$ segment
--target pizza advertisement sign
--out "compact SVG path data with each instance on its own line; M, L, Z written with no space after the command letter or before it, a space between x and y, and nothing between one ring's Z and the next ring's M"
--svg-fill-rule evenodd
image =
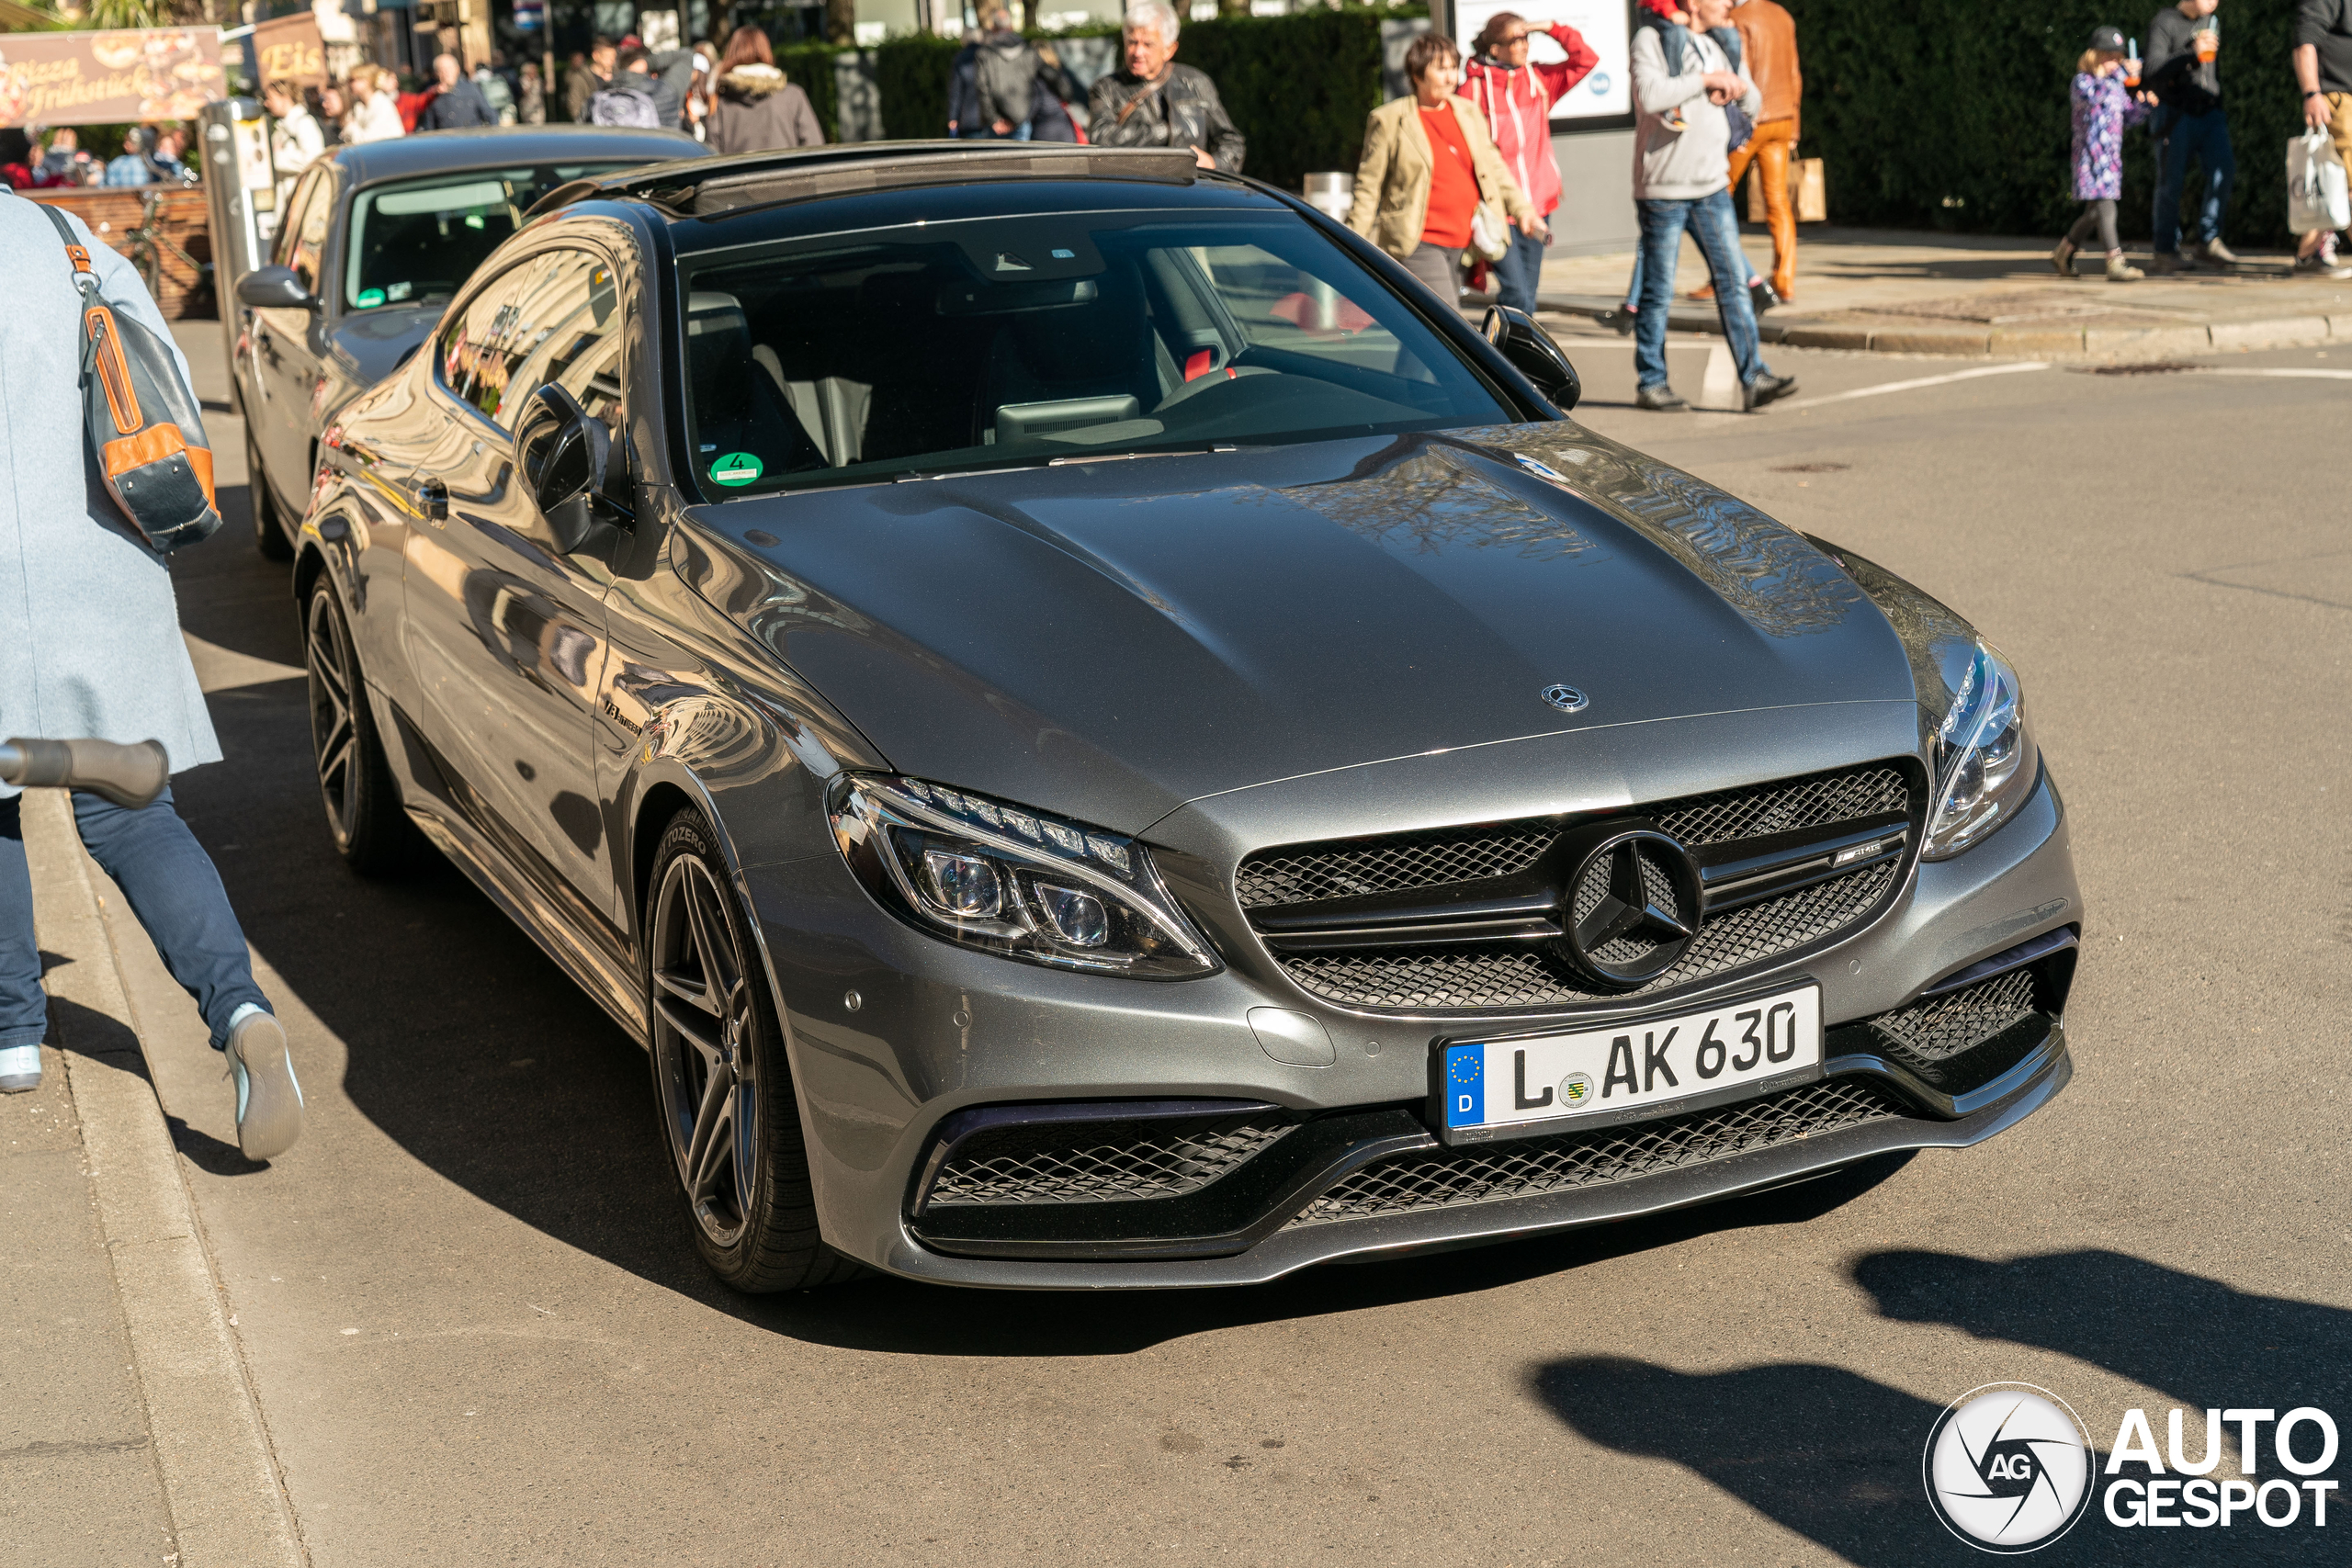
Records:
M0 34L0 127L74 125L187 119L227 95L218 27Z

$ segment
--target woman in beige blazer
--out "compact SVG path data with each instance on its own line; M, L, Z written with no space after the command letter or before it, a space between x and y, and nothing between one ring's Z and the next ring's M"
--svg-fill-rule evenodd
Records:
M1474 209L1484 209L1488 221L1499 230L1512 220L1529 235L1549 238L1544 219L1510 175L1476 106L1455 95L1462 77L1460 52L1450 38L1431 33L1415 39L1405 62L1416 92L1383 106L1370 115L1348 226L1396 257L1451 306L1459 301L1459 254L1469 243Z

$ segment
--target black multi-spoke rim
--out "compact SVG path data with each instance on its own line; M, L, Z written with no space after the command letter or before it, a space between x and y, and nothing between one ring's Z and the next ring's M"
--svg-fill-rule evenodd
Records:
M741 1239L756 1166L757 1098L751 1035L754 1026L747 973L725 912L725 892L701 860L688 853L671 862L657 895L652 936L653 1044L664 1121L673 1154L696 1218L712 1243L728 1247Z
M358 804L359 754L353 706L353 666L345 628L327 592L313 597L306 641L306 660L314 752L323 801L338 843L349 841Z

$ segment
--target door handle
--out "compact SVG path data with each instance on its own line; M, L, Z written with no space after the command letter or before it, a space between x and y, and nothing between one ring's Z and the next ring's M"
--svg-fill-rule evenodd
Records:
M435 479L424 480L417 488L417 496L420 507L427 520L438 524L446 523L448 515L449 492L445 481Z

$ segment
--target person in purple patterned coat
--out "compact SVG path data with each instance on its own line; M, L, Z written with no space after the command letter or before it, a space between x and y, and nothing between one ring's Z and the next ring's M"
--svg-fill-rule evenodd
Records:
M2106 277L2112 282L2136 281L2145 275L2125 262L2116 227L2116 206L2120 194L2122 134L2126 129L2145 119L2152 95L2132 93L2124 83L2138 80L2141 62L2125 59L2125 39L2114 26L2095 28L2072 85L2074 195L2086 203L2083 212L2052 254L2052 264L2062 276L2072 276L2074 257L2096 228L2106 253Z

